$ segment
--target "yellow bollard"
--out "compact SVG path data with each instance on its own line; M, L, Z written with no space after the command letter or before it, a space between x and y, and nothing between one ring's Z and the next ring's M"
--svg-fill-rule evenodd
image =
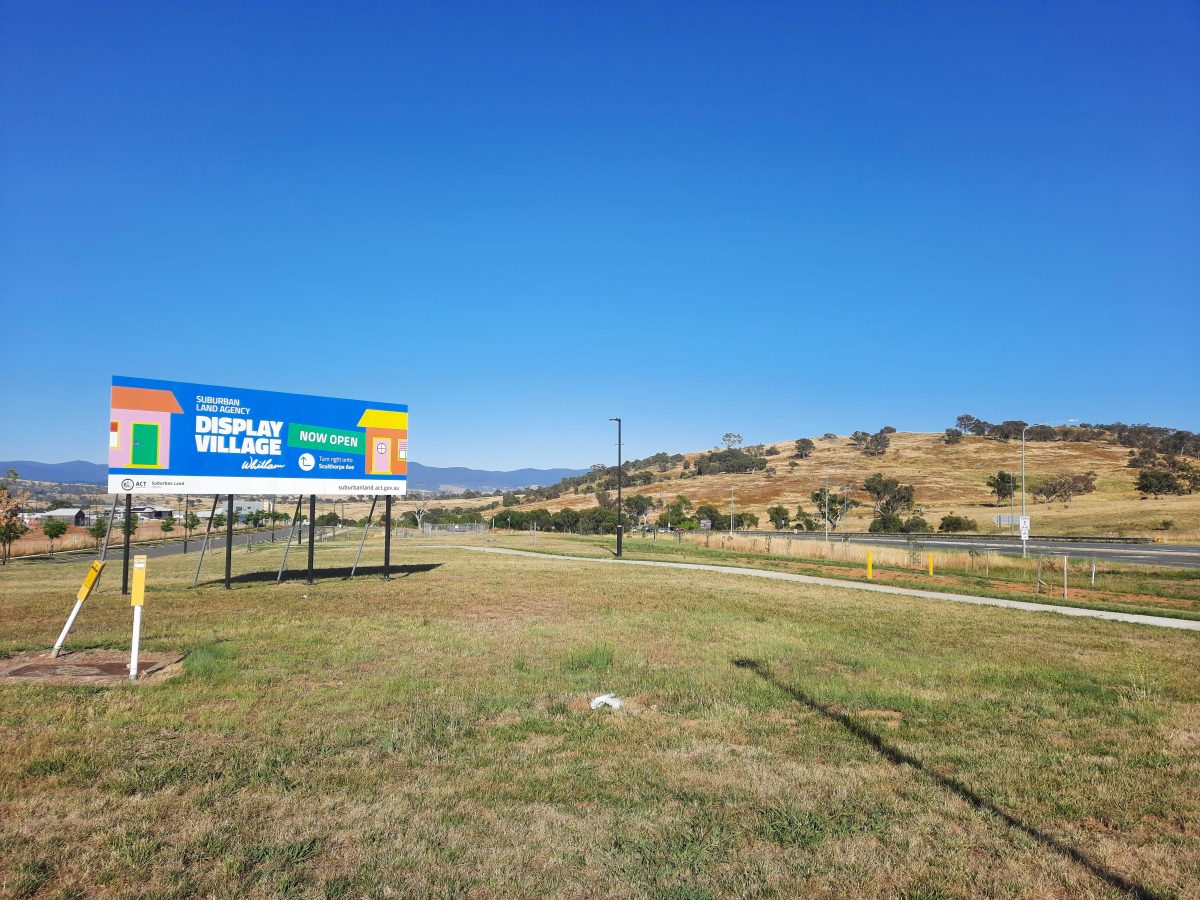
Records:
M931 577L934 573L934 567L932 551L928 553L928 573Z
M873 553L869 550L867 553L867 576L868 580L873 580Z

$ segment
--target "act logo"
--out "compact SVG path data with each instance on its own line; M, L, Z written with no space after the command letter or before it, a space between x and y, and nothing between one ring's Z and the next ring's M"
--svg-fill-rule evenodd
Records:
M134 480L127 478L121 481L121 486L122 490L127 492L132 490L134 487Z

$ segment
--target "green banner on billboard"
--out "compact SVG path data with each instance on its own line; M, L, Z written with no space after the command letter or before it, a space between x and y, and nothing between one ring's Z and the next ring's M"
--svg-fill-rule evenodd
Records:
M354 431L289 423L287 443L289 447L315 449L341 453L360 455L365 455L365 433L361 431Z

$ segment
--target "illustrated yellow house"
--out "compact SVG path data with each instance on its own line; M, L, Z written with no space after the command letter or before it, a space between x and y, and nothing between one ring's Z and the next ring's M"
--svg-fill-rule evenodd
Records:
M407 475L407 434L408 412L367 409L358 422L358 427L366 429L367 444L366 448L365 469L366 474L385 475Z
M166 390L119 386L113 385L111 393L111 403L109 449L109 468L169 468L169 460L171 415L183 412L174 394Z

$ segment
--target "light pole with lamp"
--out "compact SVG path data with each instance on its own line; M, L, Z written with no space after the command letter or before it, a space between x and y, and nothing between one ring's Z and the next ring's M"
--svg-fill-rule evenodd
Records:
M617 502L616 525L616 555L619 559L622 555L622 455L622 419L618 417L608 419L617 423L618 432L617 439L618 462L617 469Z

